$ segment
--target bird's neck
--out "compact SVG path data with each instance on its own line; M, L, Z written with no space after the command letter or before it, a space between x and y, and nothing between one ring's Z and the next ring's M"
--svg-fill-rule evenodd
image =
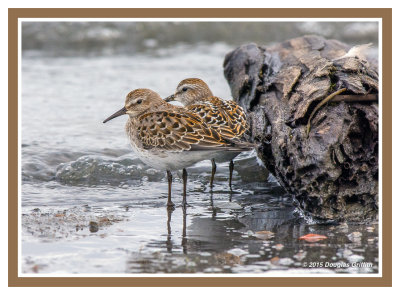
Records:
M213 95L213 94L209 88L208 87L203 89L198 93L197 99L202 100L206 99L206 98L214 96Z

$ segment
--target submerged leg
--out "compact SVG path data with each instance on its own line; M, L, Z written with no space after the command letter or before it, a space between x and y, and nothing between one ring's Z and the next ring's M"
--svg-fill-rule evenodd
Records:
M232 185L232 177L234 166L233 160L231 160L229 166L229 186L231 189Z
M183 187L183 198L182 205L185 207L187 205L186 198L187 182L187 172L185 168L184 167L182 171Z
M213 186L214 176L216 172L216 164L214 159L211 160L212 164L212 171L210 183L210 187L212 188Z
M168 199L167 206L168 208L172 208L174 207L174 203L171 201L171 197L172 181L172 175L170 171L168 169L167 171L168 187Z

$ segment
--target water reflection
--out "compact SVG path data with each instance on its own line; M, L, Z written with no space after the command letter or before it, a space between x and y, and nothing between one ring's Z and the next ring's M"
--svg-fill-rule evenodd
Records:
M140 273L189 273L202 272L206 273L279 272L298 269L304 272L317 273L332 273L336 272L353 273L373 273L378 271L379 263L375 258L377 241L374 232L376 227L355 225L331 224L307 224L301 216L295 212L291 199L286 196L267 197L270 205L265 207L266 195L261 191L245 196L239 195L231 200L226 200L226 195L214 195L214 191L209 191L208 210L202 213L196 210L197 203L188 207L182 206L182 232L171 229L171 211L167 211L167 242L165 248L156 243L150 246L157 250L144 253L139 256L134 252L128 261L129 272ZM311 243L299 241L299 237L311 232L327 235L329 240ZM315 261L319 261L328 267L317 269L311 264ZM355 261L372 261L370 265L355 266ZM171 242L179 237L180 244ZM355 230L363 233L354 234Z
M186 205L185 203L182 207L182 215L183 219L182 224L182 242L181 244L183 251L184 254L187 254L187 245L186 228L186 222L187 216L186 209Z
M172 253L172 247L171 232L171 224L170 226L172 211L173 213L174 209L173 207L167 207L167 217L168 215L167 222L167 235L166 246L167 252Z

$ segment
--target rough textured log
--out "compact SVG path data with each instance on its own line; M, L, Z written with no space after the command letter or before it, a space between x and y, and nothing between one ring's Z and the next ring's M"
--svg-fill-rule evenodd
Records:
M266 47L255 44L246 44L227 54L224 63L224 72L234 99L247 110L251 121L251 129L248 135L251 140L259 143L258 156L286 190L295 197L300 208L317 218L341 221L345 220L362 222L376 220L378 211L378 102L373 102L378 92L378 75L376 65L359 55L345 55L351 47L336 40L327 40L318 36L304 36L270 47ZM346 92L340 94L345 98L335 102L330 101L317 110L311 119L310 132L307 137L306 125L311 114L320 101L332 93L346 87ZM369 98L361 101L354 100L354 95ZM346 94L352 99L346 102Z

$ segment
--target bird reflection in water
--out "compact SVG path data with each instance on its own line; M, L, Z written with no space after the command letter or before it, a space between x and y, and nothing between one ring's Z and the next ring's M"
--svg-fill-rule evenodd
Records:
M168 253L172 253L172 247L171 232L171 226L170 224L172 212L174 211L174 208L172 207L167 207L167 235L166 246Z
M167 208L167 233L166 248L168 253L172 253L173 243L172 244L171 222L172 213L174 210L174 208ZM185 204L183 207L182 205L182 214L183 220L182 225L183 223L182 234L182 240L181 244L183 251L184 254L187 254L187 235L186 230L187 208Z
M182 241L181 243L184 255L185 254L187 254L187 245L186 228L186 219L187 215L186 210L186 206L183 206L182 209L183 222L182 237Z

